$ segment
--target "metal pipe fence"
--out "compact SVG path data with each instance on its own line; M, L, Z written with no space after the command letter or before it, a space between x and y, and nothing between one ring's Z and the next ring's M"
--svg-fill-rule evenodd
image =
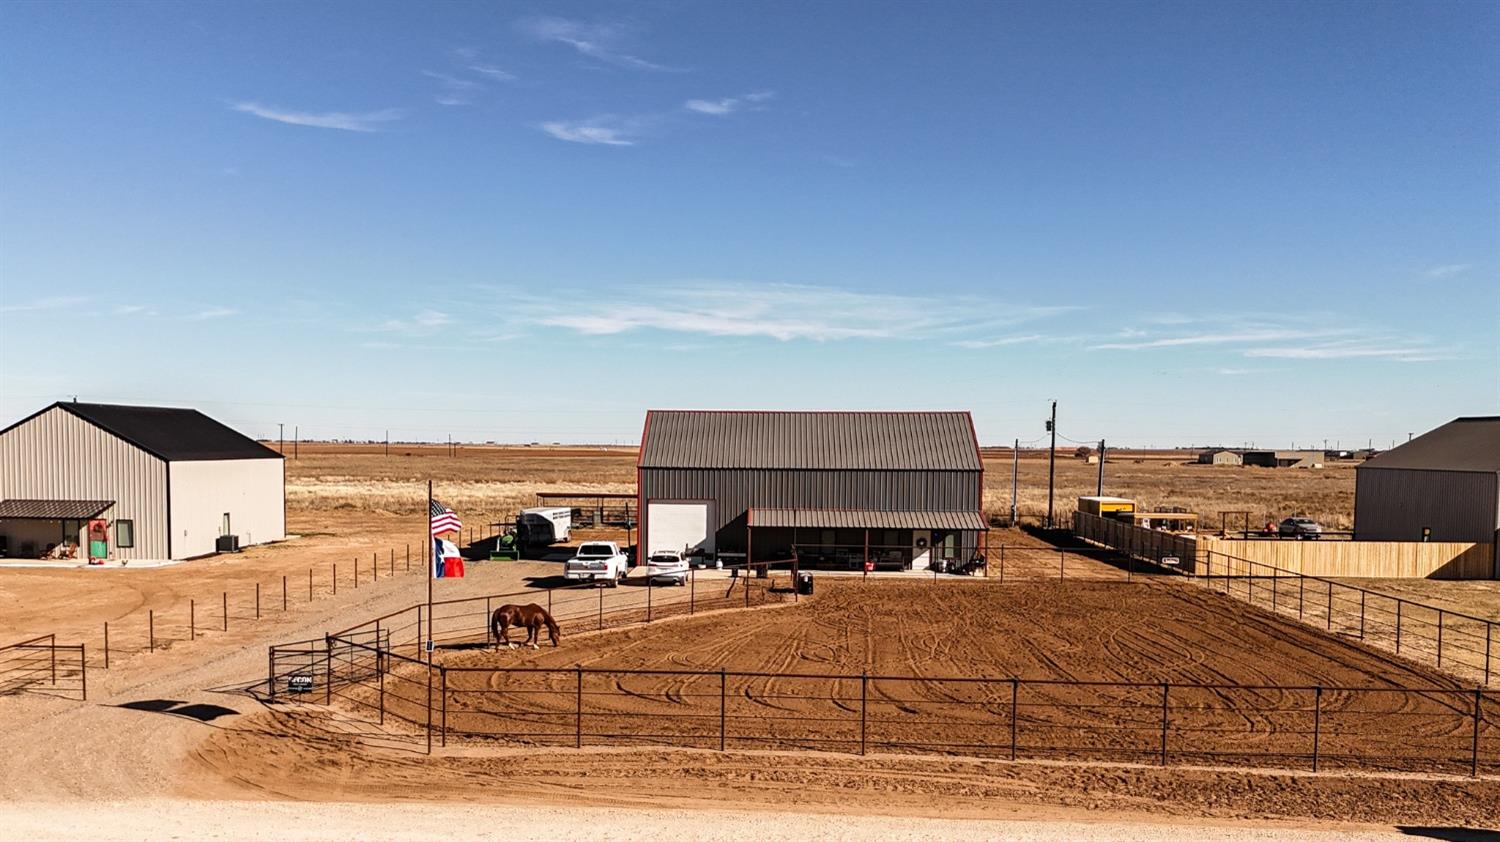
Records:
M1202 561L1198 583L1214 591L1284 617L1289 617L1342 638L1390 651L1412 661L1488 687L1500 671L1499 631L1495 621L1316 576L1310 576L1211 550Z
M445 666L399 654L367 633L305 642L303 649L285 648L280 677L288 676L293 658L313 658L301 668L326 677L326 686L304 698L361 713L389 735L440 748L451 743L580 747L587 745L921 753L1012 759L1058 759L1180 765L1224 765L1312 770L1349 769L1382 772L1418 772L1476 776L1500 773L1500 697L1478 689L1431 687L1263 686L860 674L773 673L725 670L496 667Z
M87 700L87 676L86 649L84 644L58 644L54 635L49 634L0 647L0 695L16 693L38 693Z

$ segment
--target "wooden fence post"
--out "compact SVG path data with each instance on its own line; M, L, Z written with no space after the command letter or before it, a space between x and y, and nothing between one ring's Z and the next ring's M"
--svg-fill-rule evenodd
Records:
M1327 583L1327 605L1326 630L1331 631L1333 611L1334 610L1333 601L1333 583L1330 579Z
M720 688L721 692L720 697L720 745L719 749L721 752L725 750L727 738L727 675L725 669L721 666L720 673Z
M582 742L582 717L583 713L582 698L582 681L583 673L581 664L575 666L575 748L581 748Z
M1473 718L1473 726L1471 742L1471 777L1478 777L1479 738L1481 723L1481 698L1482 692L1480 688L1475 688L1474 693Z
M227 591L222 591L222 623L223 631L227 632L228 628L227 594Z
M149 651L154 653L154 609L152 610L148 610L148 627Z
M1439 608L1438 614L1436 653L1436 666L1441 669L1442 663L1442 652L1444 620L1444 611Z
M105 620L103 632L103 640L104 668L109 670L109 623Z
M195 600L190 599L190 640L196 640L195 621Z
M441 687L441 746L446 748L447 736L447 715L448 699L446 675L446 667L440 667Z
M255 617L258 622L261 618L261 586L258 581L255 585Z
M288 586L287 575L282 575L283 591L283 612L286 612L288 608Z

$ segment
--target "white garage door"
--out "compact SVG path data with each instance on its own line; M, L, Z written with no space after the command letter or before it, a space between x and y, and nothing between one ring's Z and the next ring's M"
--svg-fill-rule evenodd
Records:
M674 503L648 502L647 523L649 545L648 552L669 551L681 552L702 548L709 552L714 552L714 539L709 532L708 503Z

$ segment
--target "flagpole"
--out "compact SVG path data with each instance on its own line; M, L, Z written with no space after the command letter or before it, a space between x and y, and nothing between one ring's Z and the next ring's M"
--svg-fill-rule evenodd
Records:
M432 615L433 611L433 576L435 569L435 558L430 557L434 550L433 537L431 533L432 505L432 482L429 478L427 486L427 504L426 515L428 526L426 532L424 556L428 556L427 571L427 642L430 646L433 641L432 631L433 625ZM432 651L424 646L429 664L432 659Z

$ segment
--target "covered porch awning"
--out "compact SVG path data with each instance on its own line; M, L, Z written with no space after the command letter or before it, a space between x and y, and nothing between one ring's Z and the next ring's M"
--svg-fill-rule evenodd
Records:
M0 502L0 519L69 520L84 520L94 518L114 505L114 501L88 500L67 500L7 499Z
M747 525L752 528L808 528L831 529L846 528L930 530L956 531L961 530L987 531L988 527L979 511L891 511L828 509L751 508L748 513Z

